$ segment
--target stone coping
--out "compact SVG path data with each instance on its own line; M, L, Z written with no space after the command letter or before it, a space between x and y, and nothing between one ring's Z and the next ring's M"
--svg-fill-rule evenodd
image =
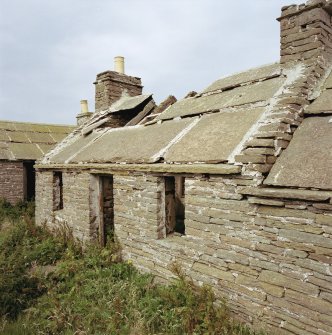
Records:
M310 190L301 189L279 188L272 187L270 188L246 187L239 187L238 191L240 194L257 196L275 198L284 198L304 200L313 201L326 201L332 198L332 191Z
M60 169L80 169L84 170L87 169L92 170L91 173L99 173L123 171L151 172L172 173L207 174L221 174L219 175L238 174L241 172L241 167L227 164L166 164L159 163L155 164L36 164L35 169L49 169L53 170Z

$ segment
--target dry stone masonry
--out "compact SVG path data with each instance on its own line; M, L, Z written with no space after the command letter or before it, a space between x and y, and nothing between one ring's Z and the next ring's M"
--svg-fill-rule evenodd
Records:
M197 284L210 286L219 298L226 298L234 315L257 329L261 327L275 334L324 335L332 334L332 89L331 27L332 1L319 0L282 8L281 18L281 63L264 66L218 80L201 92L190 95L180 101L170 98L157 108L150 96L142 96L139 89L124 95L134 77L107 72L97 76L96 93L96 113L37 164L36 221L57 229L63 225L68 226L82 241L95 241L105 245L110 231L121 245L123 258L130 260L141 270L152 273L161 281L168 281L175 276L170 269L175 261ZM110 76L120 76L123 84L113 88ZM62 174L62 191L53 181ZM58 206L60 196L64 207Z
M97 75L95 83L96 88L95 101L95 110L98 111L106 109L110 106L121 97L125 90L129 96L136 96L142 94L142 90L141 79L136 77L128 76L124 74L118 73L114 71L106 71Z
M0 198L4 198L9 202L14 204L20 201L24 200L24 180L23 182L24 174L23 162L0 162Z

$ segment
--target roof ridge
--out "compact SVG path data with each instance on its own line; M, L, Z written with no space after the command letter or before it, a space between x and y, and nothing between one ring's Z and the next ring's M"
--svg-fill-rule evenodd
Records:
M0 118L0 123L7 123L24 124L33 125L46 126L50 126L67 127L71 127L75 128L76 126L77 125L61 124L46 123L30 122L19 121L5 120L1 120Z

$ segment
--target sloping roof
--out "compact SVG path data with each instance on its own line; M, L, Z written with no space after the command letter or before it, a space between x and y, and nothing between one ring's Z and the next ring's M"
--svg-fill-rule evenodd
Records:
M222 166L241 165L246 162L248 152L253 154L253 159L267 159L259 154L269 152L272 163L280 153L277 149L265 146L265 142L274 142L274 138L291 140L289 145L278 158L264 184L279 186L327 189L332 189L332 110L330 103L332 96L332 74L316 89L314 101L304 111L305 119L292 138L287 116L289 105L294 102L307 107L307 100L300 97L294 87L301 87L306 80L308 74L306 65L299 62L287 65L272 64L220 79L198 94L176 102L159 114L151 121L141 124L114 129L103 125L114 111L119 112L128 105L128 101L124 104L120 100L107 111L96 113L88 123L77 129L52 151L43 158L41 166L52 164L60 166L70 164L77 166L86 166L111 164L112 166L130 164L137 167L141 164L176 166L181 166L181 171L187 166ZM153 98L140 96L130 101L135 105ZM290 124L299 125L301 120L295 118Z
M158 115L156 119L143 125L118 129L106 128L98 129L108 112L98 113L92 118L89 124L78 130L69 139L43 160L43 164L72 163L154 163L161 161L168 163L209 163L234 162L234 158L241 150L245 141L257 130L258 125L265 124L269 118L273 106L277 104L280 97L283 93L294 80L302 75L302 65L297 65L293 68L282 69L279 64L273 64L218 80L201 93L195 96L177 102ZM119 111L119 107L112 105L110 109ZM96 124L95 130L91 125ZM92 131L91 135L85 136Z
M249 104L260 103L266 106L269 102L269 101L285 82L285 79L280 72L278 77L268 77L261 81L256 81L256 77L254 77L252 82L241 83L242 85L238 84L238 77L236 75L233 87L230 87L231 78L227 78L228 85L226 89L214 90L219 86L223 86L217 84L219 81L209 87L214 91L209 91L205 90L202 95L199 95L194 97L181 100L173 105L160 115L156 120L165 120L174 118L200 114L223 109L228 109ZM247 76L246 80L250 79Z
M0 160L35 160L40 158L49 151L59 142L71 132L75 129L73 126L62 125L42 124L21 122L5 121L0 121Z

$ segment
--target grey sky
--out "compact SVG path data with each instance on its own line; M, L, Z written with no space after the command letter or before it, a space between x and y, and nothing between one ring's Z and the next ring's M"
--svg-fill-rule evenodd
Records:
M172 94L181 99L189 90L199 91L222 76L264 64L279 61L279 23L274 19L279 16L281 6L304 2L296 0L162 0L0 0L0 119L21 121L75 124L75 115L80 111L80 99L88 99L90 110L94 109L94 81L97 73L113 68L113 56L122 55L126 58L126 74L142 77L145 93L153 93L157 103Z

